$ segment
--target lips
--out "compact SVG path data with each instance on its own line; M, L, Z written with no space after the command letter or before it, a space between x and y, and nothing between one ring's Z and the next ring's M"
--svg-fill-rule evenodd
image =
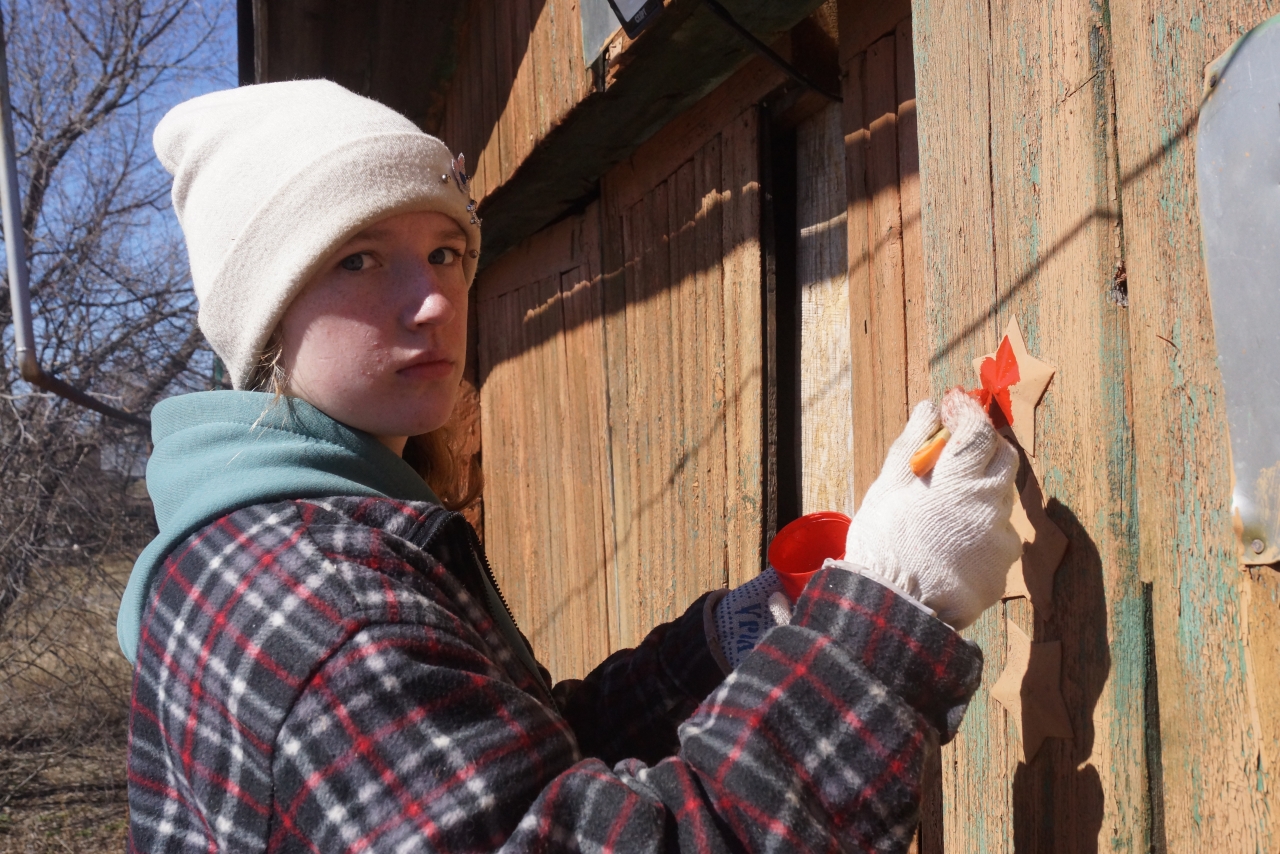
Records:
M426 354L411 361L396 371L398 375L407 379L424 380L445 379L452 374L456 365L455 361L446 357L433 354Z

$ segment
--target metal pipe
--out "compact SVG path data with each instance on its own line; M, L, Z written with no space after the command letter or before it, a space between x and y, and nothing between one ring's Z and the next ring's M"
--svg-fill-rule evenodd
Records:
M0 10L0 153L3 159L3 167L0 171L0 208L6 252L17 364L23 381L109 417L145 428L150 428L150 420L113 407L45 372L39 362L34 333L24 232L21 219L21 210L9 84L7 72L7 57L3 15Z

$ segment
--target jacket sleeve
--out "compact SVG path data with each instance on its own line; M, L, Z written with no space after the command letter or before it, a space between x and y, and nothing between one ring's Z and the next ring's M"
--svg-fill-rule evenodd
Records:
M774 629L679 728L679 752L651 766L633 757L611 767L598 759L581 759L563 718L508 682L464 636L402 624L374 624L357 632L314 674L286 719L275 754L272 850L359 850L411 852L611 850L628 852L906 850L918 819L920 771L930 744L952 737L981 674L981 652L944 625L868 579L834 568L818 575L797 603L793 625Z
M679 745L677 729L724 679L724 673L709 649L704 617L707 594L697 600L680 618L654 628L637 647L613 653L582 680L561 680L552 691L562 714L575 733L583 755L600 759L610 765L626 758L637 758L651 765L675 753Z

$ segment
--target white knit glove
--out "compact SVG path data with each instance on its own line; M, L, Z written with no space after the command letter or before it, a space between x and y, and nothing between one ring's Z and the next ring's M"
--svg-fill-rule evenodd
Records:
M967 627L1002 596L1008 569L1021 552L1021 540L1010 523L1018 458L1016 450L996 433L980 405L958 388L945 395L940 418L952 434L932 472L921 478L912 473L908 460L937 429L939 424L938 408L929 400L920 403L888 454L881 473L868 491L848 531L845 560L863 568L863 575L885 582L934 610L942 620L957 629Z

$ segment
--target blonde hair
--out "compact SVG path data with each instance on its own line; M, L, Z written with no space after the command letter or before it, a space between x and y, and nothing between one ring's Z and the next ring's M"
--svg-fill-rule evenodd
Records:
M408 438L402 457L423 479L440 500L442 506L453 511L464 509L475 502L483 489L483 476L474 458L470 459L466 467L461 466L455 443L456 437L449 424L436 430ZM276 402L288 395L288 376L282 365L283 343L278 333L273 333L252 371L247 384L248 390L272 393Z

